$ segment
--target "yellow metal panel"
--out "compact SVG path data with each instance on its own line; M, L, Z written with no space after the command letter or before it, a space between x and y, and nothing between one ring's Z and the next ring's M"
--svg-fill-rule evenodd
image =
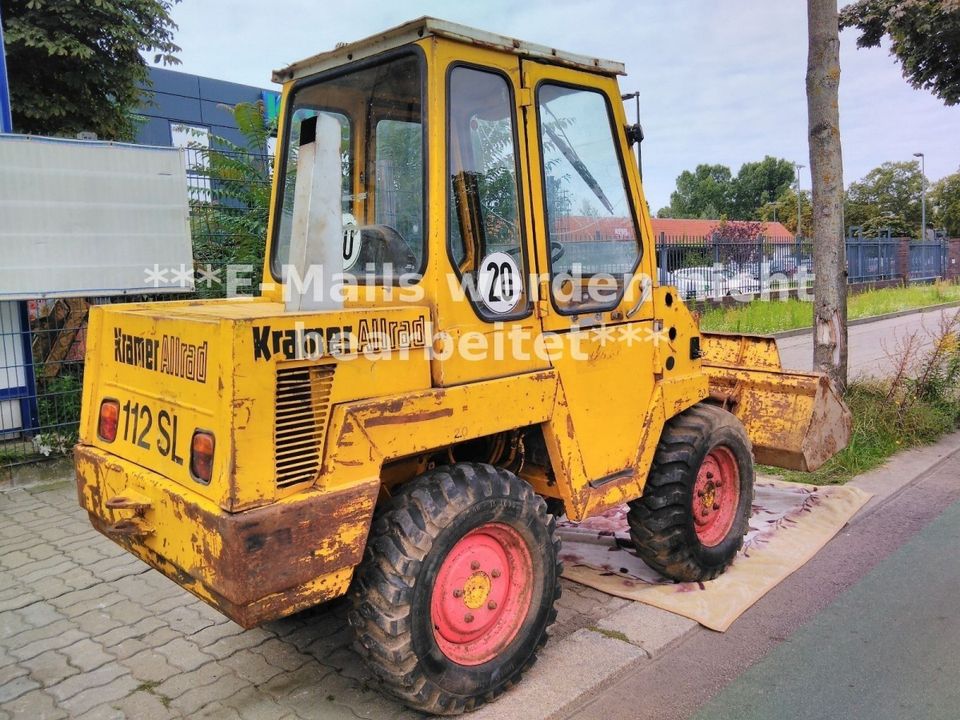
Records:
M158 311L159 302L152 313L137 312L137 306L113 305L92 308L88 340L85 383L86 390L85 413L79 439L157 471L183 485L195 488L199 494L214 502L224 503L229 494L229 469L223 452L215 454L213 479L207 486L199 483L190 475L189 460L191 439L196 428L212 431L221 443L227 439L230 420L229 405L229 387L223 381L233 363L230 336L223 332L223 321L211 316L184 323L174 312ZM107 398L116 400L121 407L117 437L111 444L98 437L97 428L100 403Z
M323 489L332 489L358 482L378 479L383 461L419 454L458 442L509 429L539 424L550 418L553 411L556 393L556 374L551 370L449 388L442 388L397 395L387 398L342 404L335 409L328 433L328 450L319 484Z
M305 366L319 362L336 362L337 369L331 395L332 403L396 395L431 386L427 340L431 333L427 308L418 305L376 310L350 309L339 312L284 314L280 303L208 301L94 308L90 327L81 442L105 449L182 484L225 509L238 510L265 504L301 490L307 483L278 490L274 475L273 414L275 405L277 364ZM216 441L213 478L208 485L199 483L189 472L189 456L192 434L197 429L213 432ZM110 444L97 437L98 408L103 398L115 398L121 403L121 425L117 440ZM332 357L327 347L314 359L304 356L308 336L349 350ZM171 356L172 348L203 349L190 366ZM126 413L137 408L137 417L126 422Z
M430 331L426 308L409 306L376 310L349 310L311 314L289 314L235 323L233 338L238 362L233 372L237 390L233 400L236 423L234 448L235 458L235 491L232 508L237 509L266 503L274 498L292 495L310 483L298 484L280 490L276 488L273 463L274 452L272 419L276 388L276 369L279 363L284 367L305 367L321 362L332 362L336 365L330 402L334 404L374 397L391 397L430 387L429 360L425 343ZM295 349L295 345L284 345L286 338L317 328L327 331L340 330L354 336L350 352L310 360L289 355L284 349ZM378 350L370 345L375 327L383 328L385 322L387 329L407 328L412 346ZM282 337L279 353L273 353L275 333ZM264 357L262 342L265 337L270 357Z
M654 346L644 322L622 327L639 331L637 342L628 342L619 338L619 328L599 328L595 330L573 331L558 336L565 341L564 350L554 361L562 381L569 417L568 427L563 434L579 445L586 478L596 481L631 467L639 440L643 433L642 421L649 405L654 388L653 365ZM608 340L607 331L613 331Z

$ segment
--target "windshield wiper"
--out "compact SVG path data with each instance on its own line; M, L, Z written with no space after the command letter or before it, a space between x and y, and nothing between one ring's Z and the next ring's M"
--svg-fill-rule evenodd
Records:
M582 161L574 149L551 128L543 122L542 126L551 140L577 172L610 214L615 214L612 204L606 196L599 184ZM546 108L549 113L556 119L552 112Z

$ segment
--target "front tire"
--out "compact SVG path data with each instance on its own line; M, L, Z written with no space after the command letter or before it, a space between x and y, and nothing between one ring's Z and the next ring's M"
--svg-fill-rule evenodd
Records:
M726 570L742 546L752 509L754 472L751 444L743 426L734 415L718 407L701 403L672 418L665 424L642 497L630 503L628 518L633 542L638 553L646 563L671 580L688 582L712 580Z
M351 592L353 607L349 616L358 649L387 691L412 708L436 714L455 715L490 701L517 682L534 661L556 616L555 603L560 593L559 541L553 516L547 513L545 502L528 485L508 471L485 464L461 463L431 470L401 487L376 515L363 561L358 569Z

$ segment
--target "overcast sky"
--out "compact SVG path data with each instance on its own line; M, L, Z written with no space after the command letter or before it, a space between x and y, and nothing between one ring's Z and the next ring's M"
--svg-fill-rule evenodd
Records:
M804 81L806 61L806 3L802 0L688 0L624 2L620 0L487 0L483 3L424 0L397 0L387 3L326 2L315 0L185 0L173 10L182 65L172 69L269 88L271 70L347 41L353 41L425 14L573 52L625 62L628 75L619 79L622 92L640 91L642 120L646 136L643 146L645 190L653 212L667 204L678 173L704 162L727 164L735 174L740 165L768 154L809 165ZM846 185L886 160L911 160L914 152L924 152L930 182L960 169L960 106L948 108L927 92L913 90L902 77L899 67L885 49L857 50L853 31L842 33L841 124ZM802 187L809 189L809 169L802 170ZM632 100L627 115L634 118Z

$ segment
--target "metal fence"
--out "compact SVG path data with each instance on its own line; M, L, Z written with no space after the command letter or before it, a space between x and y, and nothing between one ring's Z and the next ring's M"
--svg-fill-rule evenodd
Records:
M687 299L716 299L724 296L800 287L812 285L815 272L811 242L806 239L785 238L671 237L661 234L656 241L659 281L677 286ZM852 284L891 281L929 281L947 277L947 242L945 238L923 242L891 237L869 238L851 235L845 241L848 282Z
M941 240L937 241L911 242L909 246L909 277L911 281L928 281L944 277L946 271L947 257L947 243Z
M903 276L903 270L900 266L900 253L901 241L889 238L874 238L848 237L846 241L846 252L849 283L872 282L895 279Z
M755 237L672 237L661 233L656 242L657 263L660 282L675 285L685 299L710 299L798 287L812 282L812 256L810 243L804 239Z

